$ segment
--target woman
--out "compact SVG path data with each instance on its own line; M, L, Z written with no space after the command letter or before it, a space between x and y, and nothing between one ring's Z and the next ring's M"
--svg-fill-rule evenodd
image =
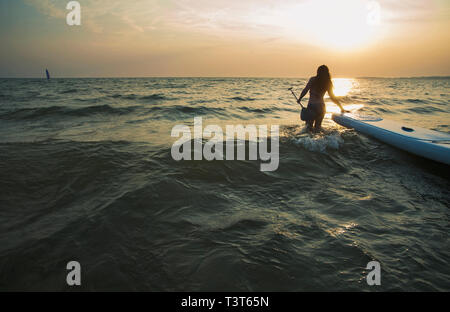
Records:
M324 99L325 92L327 92L332 101L340 107L342 113L346 112L339 101L335 96L333 92L333 86L330 75L328 67L325 65L320 65L317 70L317 76L310 78L306 86L303 90L298 101L299 105L301 100L307 93L309 90L310 94L308 105L307 108L310 112L311 119L306 121L307 128L308 130L321 131L321 124L326 112L326 108L325 104Z

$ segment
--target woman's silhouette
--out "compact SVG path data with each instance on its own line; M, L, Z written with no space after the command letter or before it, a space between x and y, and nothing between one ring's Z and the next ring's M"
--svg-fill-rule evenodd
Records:
M310 78L306 86L303 90L298 101L299 104L301 100L306 94L309 90L310 94L307 110L310 110L311 119L306 121L307 129L312 130L319 131L321 128L321 124L326 112L326 108L324 100L324 96L327 91L331 100L341 108L341 112L346 112L339 101L335 96L333 92L333 86L328 68L325 64L318 67L316 76Z

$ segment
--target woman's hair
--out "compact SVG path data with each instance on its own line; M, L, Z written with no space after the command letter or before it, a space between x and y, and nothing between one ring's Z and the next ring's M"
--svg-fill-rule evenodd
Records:
M328 67L326 65L322 65L318 67L316 79L314 84L318 87L319 90L325 91L332 87L332 83L331 78Z

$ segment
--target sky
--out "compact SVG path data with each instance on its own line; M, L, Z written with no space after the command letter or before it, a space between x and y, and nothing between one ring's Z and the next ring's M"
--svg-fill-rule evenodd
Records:
M81 8L81 26L69 26L66 22L68 0L0 0L0 77L42 77L46 67L54 77L175 77L179 76L198 77L307 77L314 74L317 66L327 63L334 77L377 77L450 76L450 1L442 0L212 0L79 0Z

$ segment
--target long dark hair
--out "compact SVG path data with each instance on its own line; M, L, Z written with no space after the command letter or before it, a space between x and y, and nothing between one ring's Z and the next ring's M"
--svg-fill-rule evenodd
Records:
M332 88L332 84L331 77L328 67L326 65L322 65L318 67L317 71L317 75L314 83L317 88L322 91L326 91L330 88Z

